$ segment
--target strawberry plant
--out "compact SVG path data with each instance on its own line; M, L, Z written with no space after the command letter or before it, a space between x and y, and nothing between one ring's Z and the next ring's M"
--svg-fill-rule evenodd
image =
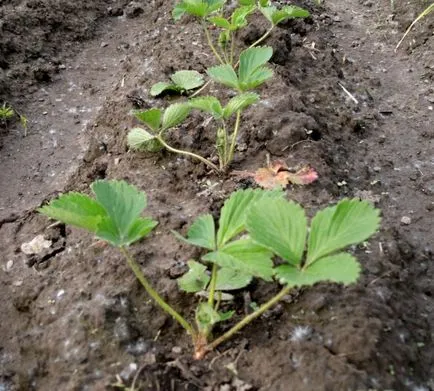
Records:
M131 130L128 137L128 144L132 149L156 152L155 142L157 138L158 145L172 152L189 156L201 161L216 172L222 172L228 167L233 159L241 124L242 112L260 99L259 95L251 91L256 89L273 76L273 72L267 65L273 54L273 48L266 46L262 47L258 46L268 37L279 23L292 18L303 18L309 16L309 12L299 7L289 6L278 8L268 0L240 0L234 9L228 6L226 0L182 0L176 4L173 10L173 18L177 21L185 15L190 15L197 19L201 25L207 42L218 64L206 70L209 80L205 84L202 75L194 71L179 71L171 76L172 82L159 82L153 85L150 92L152 96L158 96L166 91L187 92L203 86L193 94L185 105L212 115L217 122L216 133L216 149L219 161L218 167L208 159L195 153L167 146L167 141L162 142L163 133L149 127L149 123L142 119L153 115L157 109L135 112L136 117L147 125L148 129L137 127ZM236 64L235 59L238 48L236 42L238 31L249 25L248 16L258 11L271 23L264 35L246 49L240 52ZM234 90L236 95L223 105L215 96L197 97L212 81ZM212 34L211 28L218 30L217 37ZM179 125L188 114L175 125Z
M175 232L176 237L185 242L203 249L204 253L199 260L188 260L189 271L178 280L180 289L206 298L199 301L195 314L195 322L191 323L181 315L155 291L128 250L128 246L148 235L157 223L140 215L146 204L146 196L133 186L117 181L97 181L92 184L95 199L79 193L67 193L38 210L43 214L71 225L88 230L119 249L139 281L148 293L162 309L172 316L191 336L194 348L194 356L199 360L277 303L294 288L313 285L318 282L327 281L346 285L357 281L361 268L356 258L343 250L348 246L363 242L376 232L380 222L379 211L366 201L344 199L337 204L320 211L314 216L309 227L303 208L294 202L285 200L283 191L241 190L233 193L223 206L217 227L212 216L208 214L198 217L188 230L186 238ZM254 277L271 283L274 279L283 286L281 291L240 320L221 336L214 338L212 331L218 323L230 320L235 314L233 310L222 311L222 301L232 298L229 291L246 287Z

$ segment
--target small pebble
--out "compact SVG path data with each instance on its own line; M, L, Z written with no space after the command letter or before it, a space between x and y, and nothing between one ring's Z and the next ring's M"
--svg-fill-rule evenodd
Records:
M408 225L411 224L411 218L407 216L403 216L401 219L401 223L404 225Z
M100 46L103 48L103 47L107 47L108 45L108 43L106 42L102 42Z
M11 270L13 266L14 263L13 260L9 260L6 265L6 270Z
M177 354L181 354L182 352L182 348L178 346L174 346L172 349L172 353Z

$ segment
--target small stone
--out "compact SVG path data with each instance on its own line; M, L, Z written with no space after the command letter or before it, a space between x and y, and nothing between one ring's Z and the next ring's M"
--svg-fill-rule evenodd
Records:
M407 216L403 216L401 219L401 224L406 225L410 225L411 223L411 218Z
M377 166L372 169L376 172L380 172L381 171L381 167L379 167Z
M41 253L44 249L51 247L53 241L47 240L46 241L43 235L38 235L29 242L23 243L21 246L21 251L26 254L29 255Z
M108 43L106 42L101 42L101 45L100 45L103 49L103 47L107 47L108 45Z
M181 354L182 352L182 348L178 346L174 346L172 349L172 353L177 354Z
M14 263L13 260L9 260L6 265L6 270L11 270L13 266Z
M62 289L58 291L56 296L58 299L62 297L65 293L65 290Z

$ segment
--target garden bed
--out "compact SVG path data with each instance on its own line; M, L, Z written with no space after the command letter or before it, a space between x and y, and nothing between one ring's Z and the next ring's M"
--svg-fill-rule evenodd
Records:
M172 22L170 2L83 2L87 6L62 7L62 13L47 0L35 2L8 1L0 7L3 23L0 96L29 116L29 138L23 138L18 124L2 129L1 158L10 171L0 176L3 193L0 227L2 309L1 313L0 390L114 390L114 383L130 385L137 373L136 390L434 390L432 330L434 325L432 242L434 235L432 223L434 182L432 153L433 55L432 22L425 21L396 54L393 47L422 4L411 4L411 10L389 10L389 2L338 1L319 7L308 1L294 2L312 11L310 19L286 22L265 42L277 52L270 62L276 76L260 89L261 102L246 111L233 164L225 175L217 175L197 162L164 151L156 154L132 152L126 146L127 133L136 123L130 110L164 105L164 100L149 97L148 88L180 68L202 71L214 64L199 27L190 19ZM95 179L125 179L148 194L148 214L160 223L152 235L131 249L154 285L178 311L192 315L194 299L178 290L175 279L186 271L186 261L199 254L172 236L171 229L184 233L195 217L206 212L216 216L225 199L236 189L255 186L253 180L232 174L236 171L253 171L265 165L268 157L284 160L292 170L309 164L318 172L319 180L307 186L288 186L287 197L301 203L311 217L318 210L347 196L371 200L382 211L381 231L366 244L354 249L364 268L360 282L347 288L327 283L293 291L291 295L201 362L193 360L189 337L147 297L119 254L85 233L49 221L33 209L63 191L87 191ZM214 130L204 126L205 116L193 115L169 138L173 144L214 156ZM244 314L250 301L261 303L279 289L256 281L234 298L238 316ZM26 257L19 247L40 234L54 242L44 256ZM72 74L77 87L74 91L74 107L92 108L61 117L68 108L68 93L57 103L56 92L63 92ZM50 135L45 112L61 131L56 145L43 148ZM264 30L255 18L240 42L248 44ZM45 9L44 20L53 16L52 30L27 20L40 9ZM25 45L42 47L38 53L31 55ZM295 338L295 329L308 330L302 338ZM40 162L38 180L34 176L34 162ZM93 52L98 60L86 71ZM51 98L38 101L42 89ZM38 69L48 68L41 79ZM58 57L56 64L51 61L54 52Z

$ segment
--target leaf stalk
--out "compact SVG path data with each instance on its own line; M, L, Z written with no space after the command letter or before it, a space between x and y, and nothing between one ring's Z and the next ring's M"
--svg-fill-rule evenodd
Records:
M199 160L218 173L222 172L221 171L218 167L207 159L197 154L187 151L174 148L167 144L164 140L160 135L155 135L156 139L168 150L174 153L175 153L192 157Z
M197 337L196 332L187 320L169 305L153 288L141 270L139 265L131 255L125 247L120 247L119 250L125 257L129 266L143 287L149 295L163 310L174 318L191 336L194 341Z
M225 333L215 340L207 345L204 349L203 355L210 351L214 350L218 346L230 338L235 334L254 320L260 316L269 309L275 305L285 296L290 292L292 286L286 285L280 292L258 308L258 309L249 315L244 318Z
M237 138L240 126L241 114L241 110L238 110L237 113L235 125L233 135L232 133L232 138L228 156L227 157L227 161L226 159L225 165L227 165L232 161L234 153Z

